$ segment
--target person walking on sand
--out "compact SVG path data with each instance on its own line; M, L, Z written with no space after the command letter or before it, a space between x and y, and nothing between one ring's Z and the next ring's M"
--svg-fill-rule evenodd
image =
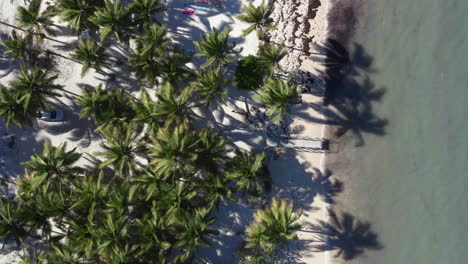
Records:
M83 27L81 33L81 38L86 40L87 39L89 38L89 29L87 27Z

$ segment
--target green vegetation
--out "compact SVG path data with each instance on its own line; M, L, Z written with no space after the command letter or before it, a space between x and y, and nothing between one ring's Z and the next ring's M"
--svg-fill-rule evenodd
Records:
M294 205L284 200L280 201L273 199L271 205L265 209L256 211L254 215L254 220L250 226L246 228L246 246L245 244L243 263L267 263L271 261L272 254L275 249L280 246L288 240L292 239L296 236L295 231L299 230L302 226L297 221L300 217L302 213L300 209L294 212Z
M11 83L0 87L0 115L7 126L32 126L38 110L51 108L66 89L58 83L58 67L38 59L49 52L40 51L42 40L52 35L52 19L56 14L75 32L86 26L92 32L87 40L80 39L70 57L82 63L82 77L92 69L108 78L113 61L109 47L118 42L128 49L128 71L121 74L139 84L140 94L103 83L95 86L83 85L81 95L74 97L81 118L92 120L96 126L95 132L101 136L100 151L93 153L80 153L76 148L68 149L66 142L56 146L45 140L42 153L34 152L29 161L22 163L26 172L17 180L17 195L15 200L0 199L0 238L13 240L26 251L23 263L197 263L199 247L210 246L218 234L216 213L223 201L237 202L262 196L264 183L269 180L265 153L241 151L222 134L196 125L204 120L203 113L228 102L228 90L233 82L232 71L228 64L236 61L239 51L229 38L230 28L215 29L203 35L201 41L194 42L197 56L206 59L200 67L193 69L187 66L193 56L176 46L167 36L167 27L155 20L154 15L165 10L157 0L138 0L126 5L122 1L58 0L57 10L41 12L41 0L31 0L26 7L19 7L19 24L27 34L14 34L1 43L12 63L23 66ZM267 108L272 121L278 121L289 109L289 105L298 102L298 89L293 83L275 79L274 73L279 61L286 55L284 50L270 45L262 45L258 57L248 56L238 61L235 79L238 89L258 90L257 100ZM300 212L292 213L292 204L273 200L271 207L256 213L254 223L246 230L247 255L258 263L267 263L274 247L294 237ZM259 8L245 7L247 14L242 18L253 25L250 31L257 30L260 37L271 25L271 9L262 4ZM101 159L94 167L79 166L81 159L87 156ZM133 36L135 45L128 45ZM99 39L94 35L99 31ZM37 249L31 247L33 241Z
M264 70L258 58L254 56L250 55L243 58L238 62L235 75L236 84L239 89L246 90L254 90L258 89L262 82L264 74Z
M236 18L251 25L242 31L241 37L244 37L249 34L255 30L259 39L262 40L265 38L265 33L267 30L275 28L273 24L273 19L270 17L273 12L273 5L267 6L265 5L265 1L261 1L263 2L256 8L251 2L248 6L246 5L242 6L245 13L240 14L236 16Z

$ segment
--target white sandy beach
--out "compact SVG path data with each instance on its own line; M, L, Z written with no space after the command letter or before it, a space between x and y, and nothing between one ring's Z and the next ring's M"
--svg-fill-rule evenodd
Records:
M34 149L41 152L44 139L50 139L55 146L67 141L69 148L76 147L79 152L85 153L79 165L89 166L99 161L92 157L92 153L99 150L100 136L92 131L95 127L92 121L79 119L79 108L72 100L81 93L80 85L84 84L94 86L107 81L107 77L92 71L81 79L81 65L62 58L55 58L60 70L60 82L67 91L55 104L64 111L64 122L56 123L38 122L35 127L26 129L12 128L7 132L2 124L0 124L1 145L0 158L4 165L0 169L0 174L14 178L24 172L19 163L28 160ZM313 252L314 233L307 232L309 225L319 219L326 220L326 211L328 204L322 200L320 186L314 181L315 167L323 171L325 153L293 152L285 157L270 161L269 167L273 183L272 193L264 198L279 197L294 201L297 207L303 209L303 215L300 220L304 225L303 231L298 232L298 240L293 241L283 263L331 263L327 253ZM328 7L326 1L276 0L273 17L279 26L271 32L271 40L297 49L289 49L289 56L282 61L281 65L286 72L296 73L303 69L311 72L320 65L307 59L307 54L301 50L313 50L313 42L320 43L327 38L327 15ZM184 0L166 0L167 11L160 20L169 25L169 36L188 51L194 50L193 41L202 39L200 35L214 27L220 29L225 25L233 29L230 35L242 49L241 56L255 54L259 43L255 33L243 39L236 38L246 26L232 16L241 12L241 4L248 4L250 1L227 1L222 9L214 9L206 11L199 10L192 16L182 15ZM209 119L223 125L213 125L214 129L222 131L227 138L240 148L258 151L264 151L266 138L265 128L247 120L243 115L232 112L239 109L245 110L245 105L241 98L248 94L230 88L228 104L213 111ZM202 248L200 254L210 263L234 263L236 251L243 239L239 234L252 219L252 205L227 202L221 206L215 226L220 229L220 235L211 248ZM309 103L321 103L322 97L305 92L302 96L302 104L293 106L290 128L292 129L291 136L314 138L322 138L324 134L324 125L311 121L312 117L323 119L321 114L309 107ZM67 56L71 46L76 44L77 38L73 34L69 36L60 36L55 38L72 45L65 47L58 43L46 40L43 46L57 53ZM6 0L0 1L0 20L14 25L18 0L12 4ZM4 84L13 79L18 69L12 71L8 67L8 63L4 58L0 58L0 83ZM12 248L7 247L0 255L0 263L16 263L19 253ZM131 85L117 75L116 80L109 83L110 86L119 86ZM311 86L316 90L323 90L323 81L318 77ZM0 31L4 34L10 33L12 29L0 24ZM8 189L3 192L12 195L15 189L14 184L10 183ZM14 135L15 144L13 148L5 147ZM121 47L113 47L116 51L122 53ZM261 0L254 0L254 5L260 4ZM248 102L252 107L255 102Z

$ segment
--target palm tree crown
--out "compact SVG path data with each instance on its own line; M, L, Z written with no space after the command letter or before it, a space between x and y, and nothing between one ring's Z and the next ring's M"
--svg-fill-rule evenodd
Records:
M234 43L228 43L230 28L226 27L220 32L215 28L213 28L212 31L202 35L202 41L194 41L195 48L199 51L194 55L201 57L208 57L205 63L200 66L203 68L205 68L213 64L217 67L226 64L235 60L234 52L236 53L234 49L237 45Z
M92 29L96 29L97 27L90 19L93 15L97 7L102 7L104 3L102 0L59 0L58 4L60 11L60 19L64 21L68 22L69 27L75 31L79 31L82 27L86 27Z
M270 17L274 10L272 5L266 7L265 1L261 1L263 2L256 8L251 2L248 6L244 5L242 6L245 13L237 15L236 18L251 25L248 28L243 30L241 37L243 37L249 34L256 29L259 39L263 39L264 37L265 30L274 28L273 19Z
M196 91L198 92L197 99L203 101L208 108L213 102L216 98L225 103L226 102L225 98L227 94L226 86L233 81L228 79L221 73L221 69L219 67L206 71L200 71L196 73L196 81L192 84Z
M259 94L254 96L254 99L258 101L263 104L269 108L266 114L270 117L273 122L277 122L281 120L285 113L290 112L290 104L296 104L300 103L300 89L290 80L286 82L280 79L272 78L268 78L265 82L264 88L259 91Z
M83 76L88 72L89 68L94 68L98 72L103 72L102 67L108 64L104 60L109 56L107 56L105 47L99 45L92 39L89 38L85 40L81 38L74 52L71 56L72 58L83 62L82 70L80 75Z
M27 54L29 47L31 38L28 35L24 37L18 36L15 31L13 31L11 36L6 40L0 43L0 45L4 47L6 50L4 51L4 55L7 55L11 57L11 64L15 63L18 60L22 61L25 65L27 62Z
M237 151L237 156L232 160L228 164L227 177L236 182L236 186L238 191L247 192L252 195L257 196L261 193L261 186L259 181L268 177L269 176L265 174L263 161L264 161L266 155L263 153L255 155L250 155L241 151Z
M281 69L279 66L279 62L288 54L286 49L285 48L281 48L275 45L271 44L264 44L259 46L259 62L263 64L266 68L266 73L271 76L274 72L274 69L277 68Z
M159 5L160 0L135 0L130 8L131 12L136 15L135 22L142 27L147 27L154 23L161 24L155 19L154 15L158 13L166 11L167 9Z
M40 12L42 0L30 0L27 8L20 6L18 8L18 16L19 26L23 28L30 34L35 35L41 43L44 37L45 37L45 33L54 36L55 32L50 28L53 24L51 19L55 14L50 11Z
M26 108L48 108L50 104L50 97L59 97L62 95L57 91L62 91L64 86L55 83L59 75L51 75L49 70L43 70L36 66L31 69L27 70L24 66L15 81L10 82L11 89L20 94L23 102Z
M122 43L128 43L131 31L130 16L130 11L128 7L123 7L120 0L116 0L115 4L109 0L105 0L105 8L98 8L94 15L90 20L95 24L101 26L100 33L100 37L101 41L106 40L112 33L118 41Z

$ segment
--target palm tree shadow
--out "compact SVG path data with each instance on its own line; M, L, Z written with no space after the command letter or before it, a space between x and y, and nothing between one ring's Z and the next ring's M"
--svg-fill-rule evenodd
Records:
M341 215L337 215L334 211L329 210L330 221L327 222L319 220L317 224L311 226L311 232L317 234L316 239L317 244L313 246L316 252L329 251L336 251L335 257L341 257L345 260L351 260L362 254L367 250L381 250L383 247L379 241L376 233L372 231L370 223L358 221L355 217L348 213L342 213Z
M318 185L318 192L322 198L325 203L332 204L335 202L334 197L338 195L339 193L343 191L343 182L336 179L330 179L333 174L331 170L327 169L322 173L318 168L314 168L313 178L314 184Z

